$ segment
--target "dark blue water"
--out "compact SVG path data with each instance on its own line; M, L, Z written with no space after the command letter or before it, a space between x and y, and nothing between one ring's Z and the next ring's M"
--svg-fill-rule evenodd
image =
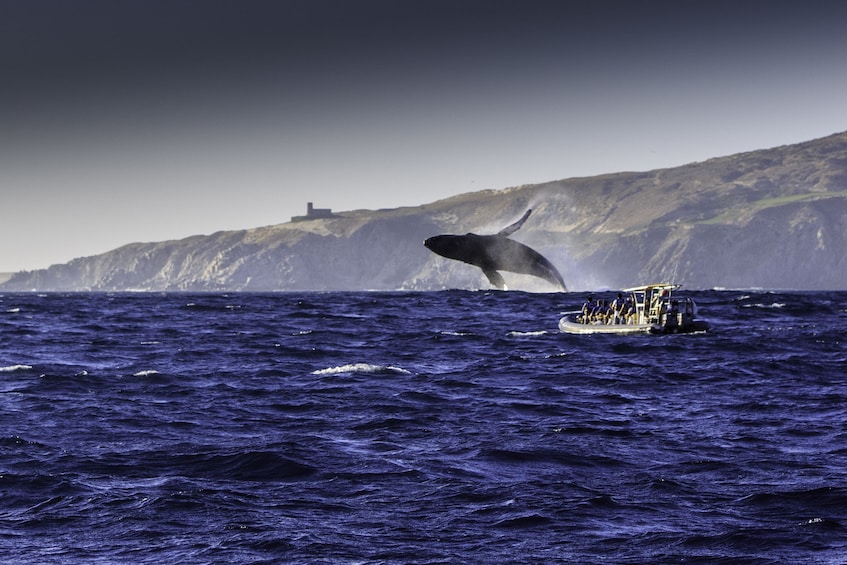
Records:
M0 297L0 562L23 563L847 563L847 293L693 292L712 330L704 334L665 336L571 336L556 331L559 312L578 309L583 295L448 291L428 293L169 294L8 294Z

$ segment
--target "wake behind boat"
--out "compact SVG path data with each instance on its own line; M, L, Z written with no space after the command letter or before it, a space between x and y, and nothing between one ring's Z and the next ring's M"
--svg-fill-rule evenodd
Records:
M608 302L602 299L595 300L591 294L579 313L563 317L559 320L559 328L562 333L583 334L607 333L616 334L653 333L688 333L708 330L708 323L697 319L697 306L691 298L678 299L673 294L682 285L669 283L658 283L625 289L613 300Z

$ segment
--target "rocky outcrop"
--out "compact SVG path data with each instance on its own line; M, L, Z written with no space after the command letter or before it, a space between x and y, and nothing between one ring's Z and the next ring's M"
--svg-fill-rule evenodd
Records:
M388 210L340 212L329 217L157 243L133 243L106 253L35 271L17 273L1 286L6 290L225 290L229 291L489 288L489 283L478 269L436 256L421 245L424 238L441 233L493 233L516 220L529 207L535 212L513 238L538 250L560 269L570 289L618 288L652 281L671 280L692 287L843 289L847 280L847 261L843 250L847 241L847 132L810 142L724 157L671 169L605 175L465 194L418 207ZM510 288L550 291L554 288L537 279L503 273Z

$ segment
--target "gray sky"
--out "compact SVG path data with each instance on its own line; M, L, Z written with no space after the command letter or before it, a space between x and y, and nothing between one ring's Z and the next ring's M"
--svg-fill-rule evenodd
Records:
M491 0L282 0L278 1L146 0L0 0L0 184L4 206L0 232L0 271L42 268L137 241L157 241L279 223L304 212L307 200L337 211L415 206L464 192L613 172L671 167L733 153L800 142L847 130L847 3L805 1L635 1L547 2Z

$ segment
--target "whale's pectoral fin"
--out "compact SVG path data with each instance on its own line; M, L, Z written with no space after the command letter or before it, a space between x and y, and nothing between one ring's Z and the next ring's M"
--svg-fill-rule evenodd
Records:
M497 288L501 290L506 290L505 282L503 278L497 270L491 269L483 269L484 273L492 285Z
M521 228L531 213L532 209L528 209L522 217L516 222L508 226L496 234L498 235L506 237L512 234L516 231Z

